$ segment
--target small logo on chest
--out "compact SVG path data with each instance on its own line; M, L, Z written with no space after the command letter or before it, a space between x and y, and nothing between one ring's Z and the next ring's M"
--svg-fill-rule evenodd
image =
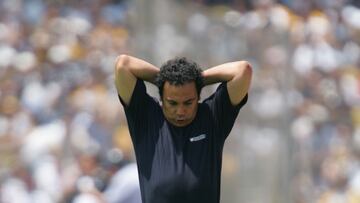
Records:
M199 141L206 138L206 134L203 134L193 137L190 138L190 141L193 142Z

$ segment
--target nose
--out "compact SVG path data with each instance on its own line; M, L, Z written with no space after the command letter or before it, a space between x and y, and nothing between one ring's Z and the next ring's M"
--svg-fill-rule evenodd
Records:
M186 113L186 111L185 107L181 106L177 109L177 113L176 111L177 116L182 117L184 117Z

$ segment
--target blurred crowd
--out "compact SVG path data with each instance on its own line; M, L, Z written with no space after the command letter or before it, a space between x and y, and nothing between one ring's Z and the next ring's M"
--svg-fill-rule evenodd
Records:
M239 202L280 202L271 194L273 185L279 186L276 181L278 175L291 182L290 189L277 194L286 196L286 191L292 193L285 202L307 203L311 202L322 203L353 203L360 202L360 179L359 104L360 88L359 84L360 64L360 9L357 1L328 0L301 1L293 0L283 1L279 4L270 0L258 0L251 3L251 10L246 10L247 6L246 1L229 1L230 5L234 5L237 9L223 10L222 25L204 32L215 32L209 48L212 52L212 64L225 59L235 61L239 54L252 63L255 69L255 73L249 103L251 108L239 123L244 130L239 130L240 141L242 149L237 150L242 157L238 168L253 175L248 178L244 175L236 181L246 180L255 184L254 189L267 185L266 190L246 190L241 195L248 197ZM200 22L206 22L208 18L197 16ZM288 171L280 169L290 165ZM221 8L214 12L217 16ZM241 187L240 191L247 187Z
M159 45L160 49L148 48L156 65L175 55L186 55L206 68L226 61L243 59L250 60L255 70L248 106L241 114L247 115L239 120L233 132L241 144L228 146L241 155L242 160L229 156L224 157L224 173L231 174L255 164L253 160L260 160L270 166L275 157L287 158L290 173L286 174L291 182L292 200L297 203L360 203L360 10L357 1L335 0L283 0L279 2L272 0L240 1L177 1L172 5L183 11L175 22L182 20L181 25L168 23L155 25L156 31L149 34L149 40ZM8 203L87 202L139 202L125 198L125 192L139 198L136 168L133 163L134 158L124 116L114 88L113 68L116 55L131 52L130 43L135 48L138 42L134 41L134 25L130 24L129 16L134 15L133 1L109 0L79 0L75 1L57 0L1 0L0 5L0 202ZM264 192L262 201L258 194L246 196L251 200L238 198L238 202L280 202L271 199ZM269 179L269 191L273 191L270 179L282 165L266 168L263 182ZM247 157L251 158L250 162L240 163Z
M102 0L85 1L1 0L0 5L0 202L6 203L39 202L95 202L101 199L106 202L116 202L111 200L119 191L111 191L111 184L115 184L118 170L128 165L127 162L133 161L129 136L120 114L121 109L113 85L113 68L116 55L127 50L128 30L126 26L127 2ZM128 188L132 187L129 183Z

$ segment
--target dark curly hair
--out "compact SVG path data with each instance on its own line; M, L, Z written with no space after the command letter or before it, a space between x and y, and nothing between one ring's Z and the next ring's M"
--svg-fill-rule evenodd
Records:
M198 96L200 97L201 90L204 85L204 81L202 75L202 70L196 62L191 61L184 57L180 57L182 58L177 58L169 60L161 66L160 71L157 76L154 83L158 86L159 90L160 97L162 98L163 94L163 88L166 81L168 81L172 85L183 85L190 82L194 81L195 83Z

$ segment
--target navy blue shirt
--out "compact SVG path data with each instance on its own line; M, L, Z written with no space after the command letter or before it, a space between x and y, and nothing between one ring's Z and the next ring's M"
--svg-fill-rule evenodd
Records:
M236 107L231 104L227 89L226 83L222 83L212 95L199 104L196 116L190 124L184 127L177 127L168 122L163 114L161 106L157 100L148 95L143 81L138 79L129 105L125 105L120 97L120 100L124 107L129 129L135 152L138 168L139 177L142 199L143 203L218 203L220 200L220 183L222 160L222 154L224 143L233 126L240 109L247 101L247 94L244 98Z

